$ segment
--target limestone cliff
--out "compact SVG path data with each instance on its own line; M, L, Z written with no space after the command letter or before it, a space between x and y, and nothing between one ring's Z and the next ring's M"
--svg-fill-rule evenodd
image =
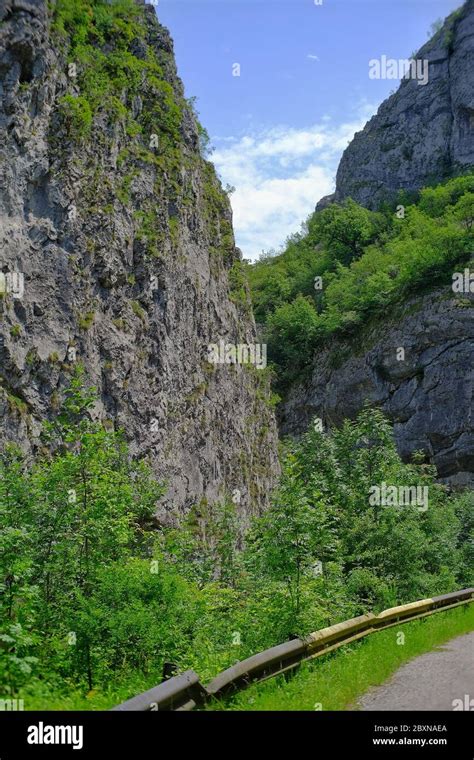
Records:
M282 434L299 434L316 418L320 418L325 426L339 425L344 418L354 418L366 402L381 407L393 422L398 449L405 460L409 460L415 451L422 451L426 460L435 464L440 478L456 485L474 485L474 421L473 416L474 314L473 295L456 296L450 286L412 297L390 312L380 313L349 340L335 339L330 346L315 353L309 378L295 384L280 411ZM384 200L393 198L401 191L415 191L453 175L465 172L474 164L474 0L468 0L417 54L416 58L429 60L429 77L427 85L419 85L416 80L403 81L398 91L382 104L377 113L346 149L338 169L336 193L322 200L319 207L351 197L366 207L375 208ZM405 350L404 361L399 361L397 349Z
M474 485L474 422L472 409L474 370L474 294L457 295L448 287L438 289L422 297L414 297L381 319L373 319L354 340L337 340L315 356L312 374L305 382L294 387L282 411L281 425L283 434L297 434L303 432L315 418L320 418L326 428L340 423L346 418L354 418L366 402L381 407L394 424L394 433L399 451L405 461L409 461L415 451L422 451L426 460L436 465L439 477L456 485ZM401 347L405 351L403 362L397 352Z
M0 394L1 438L18 442L30 452L37 446L40 424L57 406L74 364L81 361L99 394L96 416L124 430L134 453L150 458L156 472L169 486L160 514L183 511L202 500L211 502L237 490L242 515L264 508L278 469L275 424L264 374L251 366L209 364L208 346L222 339L230 343L255 344L255 327L233 234L230 206L211 165L203 156L203 134L177 75L171 39L157 19L153 7L126 0L114 4L101 1L0 0L0 268L5 274L20 273L24 279L24 293L5 292L0 300Z
M401 191L411 192L459 173L474 165L474 0L469 0L461 8L450 16L436 35L413 56L416 61L427 62L427 85L414 76L404 79L395 93L382 103L377 113L355 137L343 154L337 173L335 194L320 201L319 208L324 207L330 199L338 201L350 197L368 208L376 208L382 201L391 199Z

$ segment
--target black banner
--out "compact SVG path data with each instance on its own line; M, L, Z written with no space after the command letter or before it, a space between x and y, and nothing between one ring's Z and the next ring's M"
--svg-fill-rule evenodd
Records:
M0 712L0 760L16 760L23 757L93 758L122 757L158 756L162 753L168 756L207 752L212 757L230 753L247 756L258 748L267 754L273 750L292 752L302 752L315 758L330 752L348 752L373 757L455 758L459 760L473 760L473 712L425 712L323 712L305 713L212 712L174 713L168 712L136 713L86 712Z

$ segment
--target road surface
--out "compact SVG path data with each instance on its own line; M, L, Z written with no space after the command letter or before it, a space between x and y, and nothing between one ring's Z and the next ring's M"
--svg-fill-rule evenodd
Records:
M462 703L464 710L474 710L474 631L447 642L433 651L420 656L404 665L383 685L370 690L359 699L357 707L362 710L402 711L407 710L453 710L455 705L459 710Z

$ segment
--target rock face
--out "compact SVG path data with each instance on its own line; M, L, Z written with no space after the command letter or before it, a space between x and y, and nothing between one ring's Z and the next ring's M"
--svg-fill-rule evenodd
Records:
M369 208L377 208L382 201L391 199L401 191L411 192L461 172L474 165L474 0L470 0L447 19L443 27L415 56L416 61L429 61L427 85L422 85L414 77L403 80L397 92L383 102L377 113L355 137L344 153L338 169L335 195L323 198L317 208L323 208L329 199L339 201L349 197Z
M408 462L415 451L423 451L426 459L436 465L440 479L461 486L474 486L474 421L472 416L474 351L474 306L472 296L457 298L449 287L413 298L390 314L374 319L351 341L337 340L315 357L310 377L292 388L280 412L281 433L300 434L317 417L327 426L339 425L345 418L354 418L366 403L380 406L394 423L394 434L400 454ZM319 202L317 209L349 197L369 208L377 208L382 201L392 199L401 191L414 191L452 175L464 172L474 165L474 0L468 0L416 55L416 59L429 60L428 83L422 86L414 79L403 80L398 91L382 104L377 113L346 149L338 169L336 192Z
M314 418L321 418L325 427L341 424L344 418L354 418L366 402L381 407L394 423L394 434L401 457L408 462L414 451L423 451L427 460L437 465L439 477L456 485L474 485L474 421L472 408L474 372L474 295L456 297L450 288L436 290L422 298L413 298L381 322L369 324L357 339L358 350L354 350L354 342L337 341L316 356L311 377L304 383L293 388L282 411L281 426L283 434L299 434L307 428Z
M233 493L243 516L263 509L278 472L275 422L264 375L252 366L209 364L207 347L221 339L234 344L255 344L255 327L233 235L230 206L211 165L201 156L200 129L176 73L172 43L151 6L130 3L122 17L106 18L110 5L90 0L89 17L101 6L91 38L98 50L107 54L107 63L95 56L89 61L75 36L80 23L69 0L58 0L55 13L48 12L45 0L0 0L0 268L10 285L0 300L0 406L2 439L18 442L28 451L37 448L41 421L51 415L77 361L82 363L99 394L95 415L124 430L134 453L149 458L158 476L170 486L158 513L163 519L200 502L211 502ZM24 293L11 287L17 275L23 276Z

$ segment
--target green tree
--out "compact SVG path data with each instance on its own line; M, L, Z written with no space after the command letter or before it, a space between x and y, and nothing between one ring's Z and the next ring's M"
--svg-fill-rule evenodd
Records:
M311 574L320 555L324 550L326 535L326 516L320 493L313 488L310 494L306 493L301 481L301 470L298 457L289 452L285 460L285 472L283 481L274 498L272 505L266 514L255 523L249 541L251 547L248 554L248 562L255 572L284 583L288 591L291 608L291 623L294 631L300 628L301 603L304 578Z
M6 557L7 608L11 620L20 604L14 600L23 597L22 583L28 582L38 598L34 608L35 624L43 634L42 648L52 651L70 637L69 664L86 678L90 689L93 685L92 632L74 620L78 595L91 599L96 588L100 571L112 563L123 561L146 543L145 526L163 489L154 481L146 464L130 460L122 434L107 430L88 415L95 398L94 389L84 388L84 373L78 368L73 377L60 413L54 421L45 425L44 442L49 446L28 471L18 458L3 459L4 475L2 494L3 541L10 547ZM69 667L65 656L64 667Z
M325 248L329 251L334 263L338 262L346 266L361 256L365 247L374 241L381 229L383 217L375 214L361 206L351 199L349 199L340 204L336 203L332 204L320 212L315 214L313 225L314 232Z
M312 359L319 324L318 315L312 301L300 294L294 301L278 308L268 319L266 337L268 341L270 359L283 368L282 382L288 382L294 375L294 371L299 369L303 366L309 365Z

